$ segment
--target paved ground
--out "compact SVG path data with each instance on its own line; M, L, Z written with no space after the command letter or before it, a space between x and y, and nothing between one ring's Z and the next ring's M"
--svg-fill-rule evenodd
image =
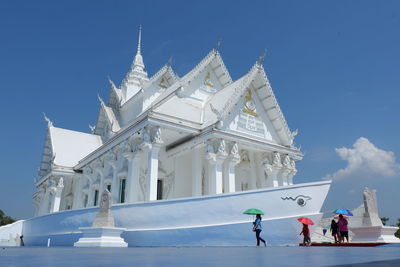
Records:
M225 267L246 266L370 266L400 266L400 247L351 248L319 247L258 247L228 248L222 247L214 248L210 247L204 248L104 248L100 249L92 248L64 248L60 247L46 248L23 247L19 248L0 248L0 266L52 266L61 267L66 266L70 267L85 266L177 266L190 267L221 266Z

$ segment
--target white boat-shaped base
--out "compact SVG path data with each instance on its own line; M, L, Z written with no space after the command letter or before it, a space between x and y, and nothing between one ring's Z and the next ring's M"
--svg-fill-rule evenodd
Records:
M126 230L125 228L107 227L80 227L79 230L82 231L83 236L76 242L74 243L74 247L127 247L128 245L120 235Z
M263 210L265 214L262 219L263 230L261 236L268 241L268 245L297 245L301 238L298 234L301 230L301 225L296 219L300 217L307 217L318 223L322 215L320 211L330 186L330 181L319 182L252 190L225 194L135 203L113 204L111 210L116 226L126 229L121 235L124 241L131 247L166 246L255 246L255 234L251 231L254 216L243 214L246 209L255 208ZM45 246L50 237L52 246L73 246L79 240L87 237L81 229L90 228L98 210L97 206L91 208L62 211L32 218L24 222L23 232L25 245L30 246ZM95 246L94 243L86 246Z
M354 237L352 238L351 242L355 242L364 243L364 242L371 243L400 243L400 239L399 239L393 235L398 229L398 227L382 226L373 226L369 227L353 227L349 229L354 233Z

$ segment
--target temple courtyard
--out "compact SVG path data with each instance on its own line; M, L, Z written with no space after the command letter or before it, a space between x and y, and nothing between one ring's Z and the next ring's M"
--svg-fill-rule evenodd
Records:
M187 247L179 248L105 248L98 249L92 248L81 249L56 247L44 248L20 247L0 248L0 266L118 266L238 266L400 266L400 245L388 245L379 247L368 248L300 247L237 247L231 248L221 247L191 248Z

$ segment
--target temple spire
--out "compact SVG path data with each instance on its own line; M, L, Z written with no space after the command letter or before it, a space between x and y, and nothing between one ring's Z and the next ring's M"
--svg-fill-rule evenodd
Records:
M141 39L142 27L140 24L139 31L138 39L137 52L132 65L132 70L134 70L138 71L142 73L145 73L144 70L145 65L144 67L143 59L141 53ZM146 75L147 77L147 72Z
M126 101L131 97L135 95L136 93L142 89L142 84L149 80L144 66L143 59L141 52L141 45L142 27L140 24L139 28L138 41L136 54L130 69L122 83L121 89L122 89L124 97Z
M137 54L141 54L141 35L142 27L140 24L139 28L139 32L138 43L137 50Z

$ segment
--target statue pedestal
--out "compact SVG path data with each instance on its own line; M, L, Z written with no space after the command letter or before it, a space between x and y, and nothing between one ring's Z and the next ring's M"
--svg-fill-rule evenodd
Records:
M398 227L380 226L368 226L364 227L351 227L350 229L354 234L353 239L352 237L351 242L364 243L377 243L375 242L384 243L400 243L400 239L394 236L394 234L398 229Z
M81 227L78 229L82 231L83 235L78 241L74 243L74 247L127 247L128 245L120 235L126 230L125 228L107 227Z

